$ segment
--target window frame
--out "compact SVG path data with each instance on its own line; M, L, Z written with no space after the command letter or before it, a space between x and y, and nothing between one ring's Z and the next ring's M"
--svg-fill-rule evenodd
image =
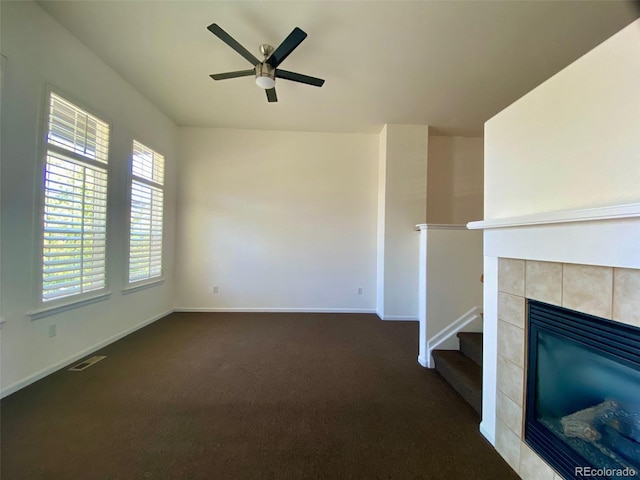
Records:
M34 200L37 204L36 213L34 223L36 257L33 266L35 283L34 288L34 304L36 308L28 313L33 320L108 299L111 295L110 286L110 278L109 253L112 235L110 226L111 220L110 210L112 191L111 185L113 177L112 170L113 165L112 156L113 124L109 118L84 103L74 96L51 85L46 83L43 98L39 103L41 108L38 132L36 172L34 190ZM106 177L106 196L105 239L104 286L98 289L55 298L47 301L43 299L45 227L44 219L46 196L46 186L47 158L50 152L85 164L90 167L97 167L104 170ZM48 142L51 100L53 94L59 97L100 120L106 124L109 137L107 144L107 151L106 162L91 159Z
M148 143L138 139L142 137L138 135L130 139L129 146L129 153L127 173L127 207L126 246L124 272L124 280L122 293L127 294L148 288L163 284L165 280L165 242L167 237L166 232L166 171L167 159L166 155ZM132 212L132 202L134 181L150 187L159 189L162 193L162 232L161 251L160 255L161 261L160 274L152 277L139 279L130 281L130 272ZM155 155L161 156L163 160L163 180L161 184L141 177L133 173L133 160L135 145L136 143L149 150Z

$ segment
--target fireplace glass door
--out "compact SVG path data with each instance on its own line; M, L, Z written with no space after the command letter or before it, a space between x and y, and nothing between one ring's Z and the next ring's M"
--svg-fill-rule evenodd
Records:
M633 478L640 479L640 329L543 303L528 300L528 353L525 428L525 442L566 478L600 478L604 479Z

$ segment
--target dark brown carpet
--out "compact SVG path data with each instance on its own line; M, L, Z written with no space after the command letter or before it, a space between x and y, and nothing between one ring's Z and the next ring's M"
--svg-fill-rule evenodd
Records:
M207 479L219 480L266 479L514 479L518 478L478 432L478 415L433 371L427 371L416 364L418 323L382 322L375 315L239 313L229 314L175 313L95 353L109 357L82 372L60 371L4 399L1 404L1 480L42 479L50 480Z

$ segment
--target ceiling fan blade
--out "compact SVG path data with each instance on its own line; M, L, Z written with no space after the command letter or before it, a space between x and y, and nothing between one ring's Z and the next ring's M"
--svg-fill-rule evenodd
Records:
M265 90L268 101L269 102L277 102L277 97L275 89L275 86L274 88L268 89Z
M297 73L284 70L276 70L276 77L288 80L320 87L324 84L325 80Z
M207 27L209 31L215 35L246 59L253 65L256 65L261 62L247 50L239 43L220 27L214 23Z
M288 56L307 36L305 32L296 26L286 39L280 44L266 61L268 63L275 68L285 60Z
M229 72L217 74L211 74L210 77L214 80L221 80L235 78L248 76L255 75L255 69L247 70Z

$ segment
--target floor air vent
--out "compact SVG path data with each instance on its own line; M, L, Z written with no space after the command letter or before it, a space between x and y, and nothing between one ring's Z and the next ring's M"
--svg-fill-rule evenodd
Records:
M101 360L102 360L107 357L105 356L93 356L82 362L68 369L70 371L82 371L88 368Z

